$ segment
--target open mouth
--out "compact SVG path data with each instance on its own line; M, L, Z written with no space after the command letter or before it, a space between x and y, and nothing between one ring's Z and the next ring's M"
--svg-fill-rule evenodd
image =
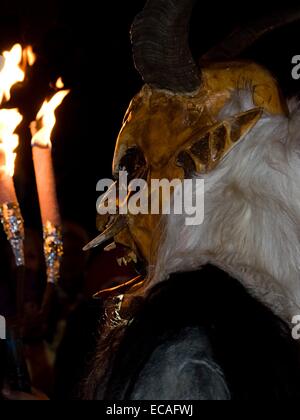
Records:
M110 257L112 258L117 273L120 273L120 276L116 275L112 280L112 283L110 287L102 289L93 295L93 299L104 299L125 294L134 288L137 288L142 285L146 276L146 272L145 268L146 266L133 250L127 247L114 242L113 242L104 248L105 253L111 253Z
M122 246L123 250L122 254L117 256L116 260L119 267L125 266L132 265L138 266L139 260L139 259L135 251L125 246ZM114 241L108 245L104 247L104 251L106 252L110 252L116 250L118 246L116 242ZM121 246L118 243L119 247Z
M146 276L146 268L147 266L139 254L132 240L126 240L129 234L126 233L128 228L126 217L122 215L115 215L107 218L106 223L104 222L100 228L104 231L84 247L84 251L87 251L102 245L104 250L104 252L113 254L111 257L115 259L115 263L119 268L120 271L125 272L129 280L123 281L120 285L117 280L113 282L112 287L101 290L94 295L94 298L100 298L102 299L108 296L112 296L125 293L134 286L141 284Z
M109 252L116 251L116 259L117 265L121 268L128 268L134 270L137 275L146 276L146 265L142 258L133 249L129 247L119 243L117 241L111 243L104 248L104 252Z

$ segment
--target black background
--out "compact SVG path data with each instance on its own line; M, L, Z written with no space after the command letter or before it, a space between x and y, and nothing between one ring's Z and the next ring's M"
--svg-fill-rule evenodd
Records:
M40 223L31 159L29 123L34 117L45 96L51 93L49 83L55 81L58 76L62 76L66 85L72 92L58 111L58 120L53 137L55 165L59 198L63 218L78 222L94 235L95 226L95 185L98 179L111 176L111 163L115 141L120 127L123 115L131 98L143 84L133 65L129 37L130 26L136 13L143 8L144 0L113 1L109 3L101 1L62 2L57 0L38 2L17 0L1 2L0 11L0 50L9 48L15 43L32 44L38 56L37 64L30 70L26 83L21 87L15 87L12 102L6 106L18 106L25 117L20 128L20 145L16 168L16 182L20 201L26 224L30 227L38 227ZM191 44L194 55L198 57L237 26L275 11L293 6L287 2L278 6L255 1L232 3L205 2L198 0L191 24ZM291 75L292 66L291 61L293 56L300 53L300 22L266 36L242 55L246 58L254 59L270 68L279 80L285 95L297 94L300 88L300 81L293 81Z

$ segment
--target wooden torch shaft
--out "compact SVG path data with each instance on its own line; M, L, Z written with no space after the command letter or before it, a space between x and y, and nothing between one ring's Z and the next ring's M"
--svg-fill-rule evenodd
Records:
M42 148L35 145L32 150L35 173L41 214L43 225L47 225L45 224L50 221L53 225L59 226L61 222L57 198L55 180L52 157L51 148Z

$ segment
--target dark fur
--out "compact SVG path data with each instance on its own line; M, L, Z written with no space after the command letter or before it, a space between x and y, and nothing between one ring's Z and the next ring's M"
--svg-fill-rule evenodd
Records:
M264 400L295 399L300 397L300 377L299 346L292 338L288 327L268 309L250 296L238 282L217 268L208 266L199 272L179 274L175 275L168 281L159 285L152 290L134 321L126 330L122 329L100 344L100 352L97 356L97 362L86 385L85 398L125 400L133 398L133 392L135 385L145 369L149 372L154 367L149 365L151 355L162 343L166 343L166 353L187 328L199 328L209 340L213 358L211 362L219 366L224 374L232 400ZM182 357L189 357L187 350L187 356L179 355L178 364L182 363ZM203 393L199 387L199 400ZM170 390L170 396L174 397L174 390ZM161 370L157 365L153 372ZM189 389L185 389L185 395L189 395ZM186 387L192 387L189 382Z

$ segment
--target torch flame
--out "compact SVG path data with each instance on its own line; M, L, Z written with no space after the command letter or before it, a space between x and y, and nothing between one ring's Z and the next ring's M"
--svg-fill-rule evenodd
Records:
M29 65L30 67L33 66L36 60L36 56L34 52L33 51L32 46L28 46L24 49L23 54L24 52L24 59L25 63Z
M2 69L0 73L0 104L4 100L9 101L11 96L10 93L12 86L19 82L24 81L25 73L20 66L22 61L23 52L20 44L15 44L10 51L5 51L1 54L4 58L4 64Z
M47 100L44 102L41 108L36 117L36 122L31 125L32 135L32 146L51 147L51 134L56 122L55 111L59 106L67 95L69 94L70 90L61 90L54 95L49 101Z
M57 89L62 89L64 88L64 84L62 78L61 77L57 79L59 80L57 80L55 85Z
M14 176L14 170L16 154L14 152L18 145L19 141L19 136L13 133L17 127L21 122L23 118L17 109L2 109L0 112L0 174L4 173L10 176Z
M0 174L3 173L13 177L16 154L15 151L19 142L19 136L13 133L22 120L22 116L17 109L0 109ZM0 72L0 105L4 100L9 101L11 97L11 89L16 83L24 81L25 77L25 71L22 67L22 61L24 53L20 44L15 44L10 51L5 51L2 53L3 61L3 65ZM33 61L33 53L30 47L25 50L28 64Z

